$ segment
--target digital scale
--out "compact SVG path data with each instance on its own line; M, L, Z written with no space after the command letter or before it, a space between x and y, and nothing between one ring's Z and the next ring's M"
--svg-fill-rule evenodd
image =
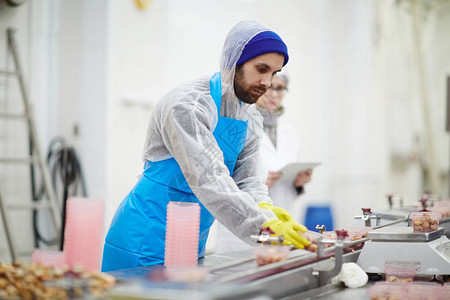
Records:
M427 233L414 233L412 227L398 227L390 226L378 229L369 232L367 237L370 241L366 241L359 257L357 263L366 273L384 273L386 266L414 268L417 275L450 275L450 240L444 235L444 228L440 227L435 231Z

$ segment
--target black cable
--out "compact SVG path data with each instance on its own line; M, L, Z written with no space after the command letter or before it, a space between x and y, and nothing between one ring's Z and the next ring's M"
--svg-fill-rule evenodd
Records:
M50 142L47 157L47 163L49 167L52 181L52 186L58 199L59 190L62 189L61 201L62 205L62 223L60 245L60 249L62 250L64 238L66 211L66 204L67 200L70 196L81 195L87 198L87 190L80 162L74 148L66 145L64 138L60 137L56 137ZM58 238L48 239L43 237L39 230L38 221L38 210L34 210L33 215L33 224L35 236L35 243L38 247L39 242L42 242L47 245L55 245ZM42 184L38 195L32 197L35 199L42 199L44 192L44 186ZM32 182L33 196L34 194L34 177L32 177ZM34 171L31 175L34 176Z
M51 240L46 239L39 233L37 221L38 219L38 209L33 209L33 213L32 217L33 223L33 230L34 242L35 248L39 248L39 241L41 241L47 245L52 245L56 244L56 239L49 239ZM32 199L34 201L39 201L42 197L44 190L43 183L40 188L39 193L36 190L36 180L37 176L35 172L34 164L32 163L30 166L31 185ZM29 129L29 153L30 157L33 156L34 152L33 142L31 138L31 134ZM48 164L48 158L47 161Z
M31 162L30 167L31 184L32 200L35 201L39 201L36 197L36 192L35 175L34 164L32 163ZM33 228L34 244L35 248L38 248L39 244L39 234L35 225L35 216L37 212L37 209L33 209ZM29 142L29 152L30 158L33 154L34 150L33 146L33 142L31 138L31 134L30 130L28 130Z
M49 246L57 244L57 236L51 239L47 239L40 233L38 224L38 220L39 210L35 209L33 212L33 225L35 240L35 247L38 248L39 246L39 241ZM50 169L53 163L51 158L59 151L59 148L55 149L54 148L56 144L62 145L59 147L65 147L65 143L64 139L60 137L55 137L50 143L46 161ZM39 194L36 195L33 191L34 196L33 199L37 201L43 198L45 188L42 182ZM57 185L56 182L57 177L55 176L55 172L51 172L52 186L56 194L57 193L56 188ZM32 177L32 188L34 185L34 177ZM30 146L32 149L32 142ZM33 172L33 176L35 175Z

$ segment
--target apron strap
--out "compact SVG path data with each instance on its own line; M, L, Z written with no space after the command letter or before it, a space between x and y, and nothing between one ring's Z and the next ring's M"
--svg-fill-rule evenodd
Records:
M221 76L220 72L217 72L211 77L210 82L210 92L213 99L217 107L218 115L220 116L221 103L222 97L222 93Z

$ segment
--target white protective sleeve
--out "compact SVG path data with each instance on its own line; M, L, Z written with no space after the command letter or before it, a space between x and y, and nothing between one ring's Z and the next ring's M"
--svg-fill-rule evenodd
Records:
M223 155L213 135L218 118L217 108L210 94L209 77L201 78L173 89L158 102L151 117L144 149L143 160L158 161L174 157L178 163L192 191L213 216L244 241L253 243L249 236L259 233L259 229L268 219L277 217L270 211L258 208L257 202L272 202L268 196L267 186L265 184L267 172L263 169L259 149L262 132L262 118L254 106L240 102L234 94L234 77L235 65L246 43L255 35L268 29L259 23L252 21L244 21L235 26L228 35L223 48L221 61L222 89L222 103L220 115L225 117L248 121L247 137L244 149L239 156L231 177L223 161Z

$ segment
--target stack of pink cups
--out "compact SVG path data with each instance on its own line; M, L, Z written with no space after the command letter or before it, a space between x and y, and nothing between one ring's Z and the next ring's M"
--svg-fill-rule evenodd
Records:
M174 202L170 201L167 207L167 222L165 248L165 261L164 263L166 267L197 267L198 259L199 227L200 227L200 207L198 203L178 202Z
M79 197L70 197L67 202L66 221L64 245L64 249L67 264L71 267L78 265L82 266L89 271L99 271L101 263L101 253L103 242L102 238L104 219L104 204L102 200Z

